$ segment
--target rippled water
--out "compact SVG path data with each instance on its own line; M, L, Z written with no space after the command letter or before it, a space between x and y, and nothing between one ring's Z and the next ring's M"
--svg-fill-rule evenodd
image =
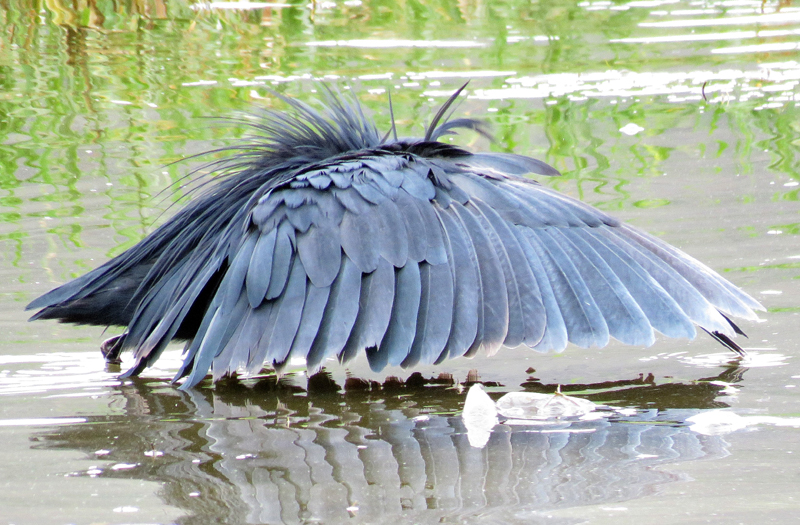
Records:
M799 512L797 476L800 465L800 366L797 362L800 312L800 156L800 9L790 2L716 1L544 2L356 1L296 3L84 2L15 2L0 9L0 394L1 523L181 523L380 522L389 518L403 522L791 522ZM565 174L545 183L658 235L715 268L768 307L761 323L747 323L749 357L739 362L708 338L688 342L661 340L648 350L614 345L601 350L570 349L556 357L504 349L496 358L453 361L412 374L398 368L377 376L361 361L345 370L335 365L310 380L298 371L279 382L271 375L179 393L168 382L180 362L180 350L172 350L142 379L121 382L98 353L102 329L26 322L26 302L135 244L180 202L180 191L161 191L180 180L198 161L174 162L233 141L241 131L204 118L280 105L271 89L312 102L321 79L355 89L382 129L389 128L388 91L401 134L418 135L436 107L466 80L471 80L459 112L492 123L496 142L466 134L454 140L468 148L513 151L544 159ZM507 391L564 392L607 406L596 419L496 426L485 448L471 447L460 415L471 368L495 398Z

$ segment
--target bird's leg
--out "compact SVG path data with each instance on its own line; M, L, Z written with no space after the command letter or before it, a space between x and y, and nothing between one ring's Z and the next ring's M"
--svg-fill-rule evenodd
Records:
M128 333L124 333L105 340L101 345L101 351L106 360L107 363L112 364L121 364L121 360L120 355L126 334Z

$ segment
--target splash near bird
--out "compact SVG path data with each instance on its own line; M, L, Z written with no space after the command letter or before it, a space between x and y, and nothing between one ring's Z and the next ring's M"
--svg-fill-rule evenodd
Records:
M521 345L540 351L561 350L570 342L581 347L604 347L611 337L631 345L652 345L655 330L669 337L694 338L697 325L733 351L744 352L732 339L742 332L729 317L753 319L763 306L709 268L675 248L596 209L544 187L525 175L559 176L551 166L526 156L502 153L473 153L438 140L459 127L486 133L482 122L463 118L448 120L448 112L464 85L437 112L423 138L397 138L394 128L382 136L355 99L329 91L323 112L288 98L289 113L269 111L248 123L257 137L249 145L232 147L229 159L210 164L219 176L192 196L187 206L135 246L96 269L37 298L26 307L40 310L31 319L56 319L63 322L128 327L107 351L109 360L131 349L135 363L123 376L134 376L153 363L173 339L186 340L184 361L174 380L187 377L180 388L189 389L211 372L215 380L242 370L253 374L269 364L280 371L291 358L304 357L311 372L332 356L345 363L363 352L376 372L391 364L409 367Z

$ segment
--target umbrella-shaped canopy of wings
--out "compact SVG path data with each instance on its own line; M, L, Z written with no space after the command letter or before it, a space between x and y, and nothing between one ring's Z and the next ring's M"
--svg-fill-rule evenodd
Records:
M175 379L188 376L182 388L194 386L211 370L215 379L243 369L255 373L266 364L281 368L292 357L303 357L312 371L332 356L344 362L365 351L371 367L377 371L388 365L413 366L481 352L493 354L502 346L525 345L538 351L561 350L570 342L582 347L605 346L611 337L631 345L652 345L655 330L669 337L694 338L697 325L734 351L742 350L732 339L740 330L728 317L754 318L760 304L707 267L673 247L576 200L539 185L525 175L559 175L555 169L533 158L503 153L473 153L437 140L459 127L485 132L479 120L445 118L461 89L435 115L424 138L397 138L392 131L382 136L354 99L329 91L323 112L288 98L289 113L268 111L244 122L257 136L246 145L232 147L230 158L211 164L219 176L191 195L188 205L138 244L98 268L34 300L27 308L42 308L33 318L128 327L114 351L132 349L136 364L125 374L134 375L156 360L172 339L187 340L185 360Z

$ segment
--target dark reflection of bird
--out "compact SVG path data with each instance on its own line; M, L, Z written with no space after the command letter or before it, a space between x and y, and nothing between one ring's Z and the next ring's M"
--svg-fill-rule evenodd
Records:
M572 418L520 426L498 424L484 449L472 448L460 412L465 396L450 386L375 385L370 391L314 394L274 375L251 385L224 383L213 390L165 391L157 381L137 380L111 389L116 410L112 415L88 416L86 422L40 431L36 436L37 448L77 450L94 459L97 450L109 451L99 466L93 459L92 473L78 472L71 474L157 482L164 502L189 514L179 523L344 523L384 523L393 519L401 523L555 523L538 512L628 501L652 494L665 484L685 478L674 468L685 462L729 456L724 436L698 434L683 422L703 409L719 405L715 400L735 378L725 374L685 383L669 382L670 393L641 380L569 385L590 399L613 395L623 407L632 399L637 410L624 413L600 411L609 417L587 420ZM661 402L674 406L675 399L683 400L678 409L659 409ZM117 470L109 467L120 462L137 467ZM552 394L553 384L544 389Z
M243 369L252 373L270 364L280 370L292 357L304 358L311 371L333 356L344 362L364 351L374 371L393 364L406 367L522 345L541 351L561 350L570 342L582 347L605 346L610 337L631 345L652 345L655 330L669 337L694 338L696 324L734 351L743 352L731 338L741 332L728 316L754 319L760 304L707 267L678 250L587 205L546 188L523 176L528 174L557 175L557 170L533 158L503 153L472 153L437 140L458 127L484 132L482 123L469 119L448 120L446 114L463 87L437 112L422 139L397 138L393 128L383 137L355 100L330 93L324 115L297 101L287 100L294 113L269 112L248 125L260 136L251 144L238 148L230 159L213 164L220 176L182 210L137 245L98 268L34 300L27 308L43 308L31 319L58 319L64 322L128 326L107 357L132 349L136 363L125 375L136 375L156 360L172 339L187 340L184 363L175 379L187 376L183 388L195 385L211 370L215 379Z

